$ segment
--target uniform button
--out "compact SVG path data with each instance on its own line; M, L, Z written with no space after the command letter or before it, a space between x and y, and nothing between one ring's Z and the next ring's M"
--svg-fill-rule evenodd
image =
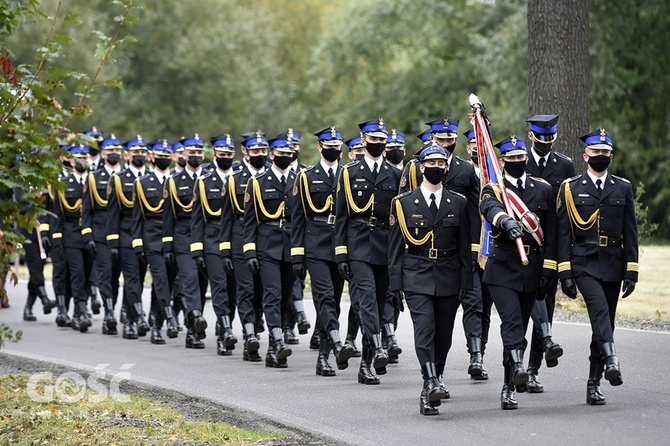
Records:
M377 191L378 190L376 186L374 189L374 191Z

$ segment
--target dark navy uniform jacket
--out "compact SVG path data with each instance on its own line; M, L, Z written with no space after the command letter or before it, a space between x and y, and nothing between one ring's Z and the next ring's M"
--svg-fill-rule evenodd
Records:
M132 247L133 236L132 233L132 222L134 203L134 183L137 178L129 167L112 176L108 185L108 228L107 241L110 248L127 247Z
M225 199L226 185L218 173L214 170L202 176L195 184L193 209L191 217L191 253L193 257L203 256L205 253L210 254L220 255L220 245L222 206Z
M191 213L193 209L195 179L192 178L193 173L186 169L179 173L176 173L169 177L165 186L164 192L165 202L165 209L163 215L163 252L173 252L176 254L190 254L191 242Z
M560 185L566 179L575 176L575 170L573 161L564 154L551 151L545 158L545 166L541 175L540 170L529 147L528 150L528 162L526 167L526 171L529 175L545 179L552 187L555 196L557 196Z
M82 206L82 233L84 244L93 239L96 242L106 242L106 238L108 229L108 199L107 190L111 176L103 165L102 167L88 174L87 185Z
M223 257L235 256L237 258L243 256L243 248L244 242L243 235L244 229L243 227L245 191L249 180L254 176L244 163L240 163L240 168L236 169L234 174L228 177L225 186L226 190L224 199L222 203L222 211L220 241L220 250Z
M155 172L151 172L135 181L135 196L132 221L132 245L136 252L141 251L149 251L158 253L162 252L163 220L164 206L165 202L164 195L164 188L167 183L167 178L164 179L162 185Z
M81 185L73 172L61 180L65 185L63 191L55 191L54 196L53 210L56 216L53 224L52 237L54 246L65 246L69 248L83 249L83 239L81 233L81 215L84 192L86 185Z
M587 173L563 181L557 201L559 228L558 270L560 279L588 275L607 282L616 282L625 279L638 280L638 237L633 188L628 180L609 174L605 178L603 191L598 191Z

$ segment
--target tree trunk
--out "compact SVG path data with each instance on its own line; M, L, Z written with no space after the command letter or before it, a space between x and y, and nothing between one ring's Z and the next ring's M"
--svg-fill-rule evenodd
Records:
M590 35L589 20L590 0L529 0L527 10L528 32L528 117L537 114L556 114L560 116L558 126L558 137L553 149L573 158L577 172L581 172L584 166L581 157L583 150L579 137L589 132L590 104L590 66L589 55Z

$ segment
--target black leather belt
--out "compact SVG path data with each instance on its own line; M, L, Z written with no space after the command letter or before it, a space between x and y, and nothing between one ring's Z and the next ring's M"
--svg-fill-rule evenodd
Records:
M290 229L290 221L284 219L280 219L278 220L263 221L260 223L275 226L276 226L282 229Z
M330 225L334 225L335 221L335 216L334 214L330 214L328 215L315 215L310 218L310 220L318 222L324 222Z
M369 218L365 218L359 217L350 219L353 221L360 222L366 224L367 226L374 227L389 228L390 226L388 221L378 218L374 216L370 216Z
M446 257L451 257L455 255L457 251L456 248L446 249L434 249L412 246L408 246L408 253L414 255L425 257L432 259L436 259Z
M506 244L495 242L493 244L494 247L510 251L517 251L517 247L516 244ZM524 250L527 255L532 254L536 254L541 252L541 247L533 245L523 245Z
M163 219L163 215L161 214L155 214L153 215L145 214L145 219L152 220L161 220Z
M588 244L595 245L603 247L610 246L622 246L622 239L618 237L610 237L601 235L597 237L575 237L575 243Z

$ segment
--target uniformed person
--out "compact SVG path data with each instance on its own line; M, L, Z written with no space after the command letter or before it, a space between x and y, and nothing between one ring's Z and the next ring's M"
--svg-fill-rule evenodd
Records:
M419 158L422 151L426 146L432 144L432 135L430 128L416 136L421 142L421 148L415 152L411 160L404 166L399 189L399 194L414 190L421 184L422 180L421 173L419 169Z
M150 327L144 317L142 302L143 283L146 270L146 259L138 258L134 251L132 230L134 202L135 198L134 191L135 180L145 175L147 171L145 167L147 160L147 146L146 141L139 135L123 144L130 160L129 166L110 178L108 186L108 198L107 215L108 219L107 240L111 264L119 263L124 278L123 297L127 310L122 335L124 339L136 339L149 333Z
M171 266L176 264L178 271L178 275L185 302L184 314L187 331L185 342L185 348L203 349L205 345L202 341L206 336L207 323L202 313L205 292L207 287L207 279L205 274L197 268L196 264L191 254L191 216L194 205L194 191L196 180L203 174L202 165L204 158L204 142L197 133L182 140L183 150L182 158L186 160L186 166L182 172L169 177L164 189L165 207L163 214L163 253L167 264Z
M529 159L526 169L529 175L545 179L552 187L555 196L557 196L560 185L564 180L575 175L574 165L570 158L553 150L552 147L557 137L557 131L558 115L534 115L527 120L530 126L528 137L531 142L531 146L529 150ZM562 347L557 343L553 341L551 328L555 305L556 283L551 283L548 288L545 298L536 302L531 315L533 322L533 327L528 365L528 393L543 393L543 387L537 378L543 356L548 367L555 367L558 363L558 359L563 353Z
M162 253L163 215L165 209L164 188L170 175L170 165L172 161L172 147L166 139L154 141L148 144L149 154L153 167L147 174L135 180L135 188L132 219L132 247L140 262L148 263L149 268L152 278L152 288L155 302L152 298L152 312L156 315L151 330L150 343L159 345L166 344L161 332L163 322L166 322L168 338L176 338L178 334L178 327L170 301L170 294L174 284L174 274L168 271Z
M96 273L98 287L105 309L105 314L102 326L102 333L112 335L117 334L117 323L114 314L119 283L120 270L117 264L111 262L107 240L108 222L108 189L112 175L120 173L121 169L119 165L123 146L113 133L109 138L103 140L100 144L101 156L104 164L97 170L89 173L87 181L87 186L82 206L82 234L84 245L94 259L94 269Z
M304 280L307 270L310 274L313 298L317 313L317 319L319 334L319 352L315 374L323 376L335 376L335 370L328 362L329 352L332 347L339 371L348 368L348 360L355 352L351 346L342 344L339 331L340 302L345 280L340 276L335 259L333 237L335 218L335 204L337 181L341 168L339 164L343 143L339 129L330 127L315 133L321 160L316 166L301 170L296 179L293 193L294 197L291 213L291 255L294 273L298 279Z
M88 147L79 142L71 147L70 152L74 158L74 171L62 180L65 186L63 191L57 191L54 195L54 211L56 218L52 236L54 249L65 259L69 280L70 287L75 304L75 309L73 317L69 326L81 332L86 332L91 325L91 321L87 314L86 303L88 296L86 292L86 286L91 270L91 262L86 259L81 231L81 221L82 203L86 186L88 161ZM58 325L63 326L66 322L63 317L63 313L67 314L65 299L58 298L59 310Z
M389 263L390 289L396 294L403 294L412 317L415 347L424 380L420 398L420 413L424 415L437 415L441 399L448 397L448 393L439 378L444 368L451 344L454 323L459 304L458 295L472 286L472 269L469 224L465 197L444 187L442 183L446 172L447 152L435 143L422 152L420 160L423 179L419 188L394 198L391 207L391 229L389 239Z
M87 130L83 134L89 137L97 144L89 144L89 172L93 172L103 167L104 163L104 158L100 154L100 145L104 139L104 135L101 129L94 126Z
M389 300L388 291L389 284L387 264L390 204L398 189L401 172L387 163L383 156L388 133L382 118L359 123L366 153L363 159L346 165L340 175L336 202L335 247L336 260L340 274L349 281L350 297L358 302L363 335L363 353L357 381L366 384L379 384L379 379L371 370L372 365L378 374L385 374L388 356L381 339L381 322L384 308Z
M257 314L254 304L259 299L262 303L263 291L260 276L251 272L246 266L243 249L244 241L243 228L245 190L250 178L265 172L268 144L261 131L249 135L241 141L241 149L243 156L241 163L242 167L233 174L227 177L225 199L222 204L220 247L224 265L228 264L227 258L232 260L236 286L237 309L243 329L244 341L243 360L257 362L262 360L258 353L260 342L257 335L262 327L262 321Z
M557 201L559 228L558 270L563 292L573 299L577 297L577 289L581 292L587 307L593 331L589 358L590 368L587 386L587 403L591 405L605 405L605 398L600 390L600 381L603 375L614 386L622 385L622 377L613 337L616 311L620 288L624 299L633 292L638 278L638 237L633 190L629 180L607 173L612 159L612 137L602 128L580 137L585 146L583 158L588 165L586 173L565 180L561 186Z
M287 368L286 358L292 354L292 350L284 343L281 313L291 302L295 277L292 270L290 251L290 199L295 176L289 169L293 153L292 141L282 138L275 138L269 141L269 149L274 153L272 167L256 177L250 179L245 192L244 233L244 244L243 248L246 265L255 274L260 275L263 287L263 305L266 321L270 330L269 337L270 343L266 357L266 367Z
M235 297L228 294L228 277L225 271L233 271L232 260L229 256L222 257L220 247L222 209L223 201L228 199L226 195L225 180L232 172L231 168L235 151L233 139L230 134L223 134L211 139L214 155L213 163L216 167L212 172L207 173L197 180L195 185L193 209L191 217L191 253L199 270L205 273L209 281L212 298L212 303L217 319L218 330L217 347L217 354L227 356L231 355L237 339L232 330L229 299Z
M499 148L504 169L503 179L508 200L514 208L510 216L503 202L502 193L499 183L489 183L482 189L481 210L483 216L492 225L494 242L489 254L482 280L493 300L501 319L501 335L503 343L503 363L505 371L505 379L501 394L501 408L505 410L518 408L515 391L526 392L528 376L523 364L524 337L534 303L538 295L544 293L551 282L556 276L556 217L553 192L550 185L544 180L526 174L527 153L525 143L512 134L495 145ZM524 252L528 259L528 265L523 265L516 241L521 236Z
M349 149L348 152L348 157L351 162L356 161L362 160L365 155L365 147L362 141L362 133L359 134L345 141L345 143Z

